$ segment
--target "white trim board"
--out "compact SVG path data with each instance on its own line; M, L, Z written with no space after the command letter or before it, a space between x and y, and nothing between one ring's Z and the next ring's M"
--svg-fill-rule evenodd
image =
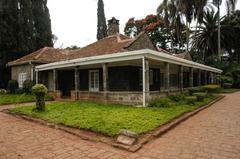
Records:
M106 63L134 60L140 60L144 57L147 57L145 58L163 62L167 62L171 64L181 65L187 67L192 67L192 68L204 70L213 72L218 73L222 73L222 70L212 67L201 64L187 60L183 59L161 52L154 51L149 49L145 49L141 50L127 52L115 53L107 55L103 55L90 57L76 59L63 61L52 63L37 66L35 71L42 71L56 69L61 68L74 67L88 65Z

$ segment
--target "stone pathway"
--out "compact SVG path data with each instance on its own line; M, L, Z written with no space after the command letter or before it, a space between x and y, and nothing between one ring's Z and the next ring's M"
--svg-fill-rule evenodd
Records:
M224 99L184 122L163 136L147 144L139 151L135 153L126 152L101 143L96 143L82 140L77 137L61 131L52 129L44 126L13 117L4 113L0 113L0 159L41 159L45 158L66 159L131 159L159 159L157 158L166 159L240 159L240 92L227 95ZM2 106L0 109L4 109L10 106Z

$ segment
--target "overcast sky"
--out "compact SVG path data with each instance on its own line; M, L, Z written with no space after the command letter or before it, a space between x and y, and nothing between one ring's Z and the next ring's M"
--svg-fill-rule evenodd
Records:
M53 34L59 38L55 47L65 47L75 45L82 47L95 41L96 41L97 25L97 0L48 0L48 7L49 7L52 24L52 28ZM158 6L162 0L104 0L105 8L105 14L107 20L114 16L115 17L120 20L122 34L126 22L132 17L136 17L137 19L142 18L149 14L155 14ZM240 9L240 0L237 5L237 9ZM226 6L222 6L222 11L224 12Z

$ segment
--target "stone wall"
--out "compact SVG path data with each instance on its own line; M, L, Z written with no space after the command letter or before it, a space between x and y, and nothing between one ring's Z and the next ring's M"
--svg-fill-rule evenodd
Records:
M143 93L141 92L110 92L106 93L102 92L97 92L79 91L71 91L71 99L74 100L87 100L100 102L113 103L119 104L134 105L142 105ZM170 90L169 92L167 91L161 91L151 92L149 97L148 100L150 102L152 100L159 98L163 98L169 95L174 95L180 93L178 90Z
M58 100L62 98L62 92L58 90L56 91L53 92L53 91L47 93L55 99L53 100Z
M11 69L11 78L12 80L16 80L18 81L19 72L20 73L27 73L27 80L31 80L31 72L32 66L30 65L22 65L20 66L13 66Z

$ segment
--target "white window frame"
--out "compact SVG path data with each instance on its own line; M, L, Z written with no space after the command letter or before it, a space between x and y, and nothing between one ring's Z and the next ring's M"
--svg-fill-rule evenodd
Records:
M18 80L19 88L23 88L23 84L27 79L27 73L19 73L18 76Z
M100 80L99 82L100 78L100 75L99 70L90 70L89 73L89 91L92 92L99 92L100 88L99 90L100 84ZM92 77L94 78L93 80ZM91 75L93 74L93 76Z

